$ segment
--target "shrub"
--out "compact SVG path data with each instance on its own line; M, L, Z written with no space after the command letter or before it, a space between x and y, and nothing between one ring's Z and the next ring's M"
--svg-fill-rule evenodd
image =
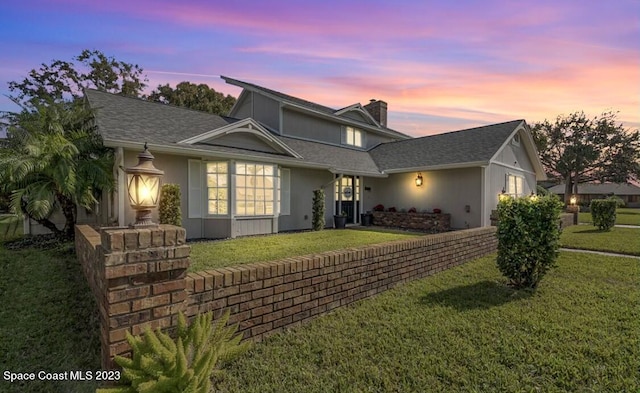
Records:
M434 208L433 211L434 214L441 214L442 212L442 210L438 208Z
M608 197L607 200L613 200L616 202L616 206L619 208L623 208L625 207L625 203L623 199L621 197L614 195L612 195Z
M181 226L181 197L180 186L176 184L164 184L161 189L161 193L159 207L159 219L161 224L167 224Z
M377 204L379 205L374 206L372 210L374 211L378 211L380 212L384 211L384 206L381 204Z
M612 199L596 199L591 201L590 205L590 209L593 225L598 227L600 230L609 231L614 226L616 218L616 201Z
M408 213L417 213L417 209L415 207L411 207L408 211Z
M544 196L552 194L551 193L549 190L540 185L537 185L536 188L536 194L540 196Z
M147 328L143 337L127 334L127 340L132 348L132 358L116 356L114 361L123 368L122 376L125 386L97 390L98 393L169 392L182 392L207 393L211 392L212 378L218 382L224 375L224 371L216 367L235 358L248 350L250 342L239 343L243 334L235 334L238 326L226 327L229 317L229 311L213 324L211 313L198 315L188 328L184 316L181 312L178 318L177 341L159 330L154 331Z
M510 280L510 284L517 288L536 288L541 279L554 264L558 253L560 232L559 225L559 215L563 205L554 195L535 198L524 197L515 199L506 198L498 202L498 248L497 265L502 274Z
M394 207L389 207L388 210L388 212L397 212L397 209Z
M324 190L318 189L313 191L312 216L312 228L314 231L318 231L322 230L325 226L325 195Z

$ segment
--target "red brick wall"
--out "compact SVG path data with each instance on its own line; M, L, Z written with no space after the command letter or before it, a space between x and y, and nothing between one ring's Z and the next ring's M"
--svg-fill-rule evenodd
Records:
M402 283L430 275L496 251L497 241L494 227L473 229L427 236L377 245L324 253L306 257L290 258L278 261L191 273L187 274L188 315L215 310L217 315L227 308L231 311L230 322L239 323L239 329L248 337L260 340L265 336L302 323L333 309L376 294Z
M313 255L187 274L190 247L185 244L185 232L183 228L164 226L154 229L102 229L100 235L87 226L76 226L76 251L92 291L96 297L100 313L103 368L113 367L112 357L117 354L125 355L131 350L125 339L126 333L140 334L145 326L165 328L175 326L178 312L183 311L189 316L214 310L216 317L229 308L231 314L230 322L238 324L245 337L259 340L284 328L298 325L333 309L379 293L402 283L430 275L496 251L497 241L494 227L465 230Z

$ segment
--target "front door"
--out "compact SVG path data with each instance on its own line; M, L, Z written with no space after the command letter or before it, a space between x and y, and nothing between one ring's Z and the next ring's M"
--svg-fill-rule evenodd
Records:
M347 217L346 223L355 223L359 222L360 204L360 179L356 176L343 176L342 178L338 178L335 183L335 214L345 213Z

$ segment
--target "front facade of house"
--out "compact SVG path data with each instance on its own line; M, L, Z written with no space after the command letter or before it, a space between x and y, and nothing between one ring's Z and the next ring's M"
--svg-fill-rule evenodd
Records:
M379 204L399 210L415 208L419 211L441 210L452 215L452 228L469 228L489 225L489 216L501 191L516 195L527 195L544 175L526 123L520 120L421 138L413 138L386 127L387 107L386 102L373 100L367 105L356 104L337 110L252 84L224 77L225 82L244 88L228 118L171 106L89 90L85 92L89 104L96 112L96 123L106 146L115 148L116 158L114 173L118 178L116 194L104 197L100 210L101 222L122 225L133 222L135 214L127 204L125 176L120 168L134 165L145 141L155 158L154 165L165 171L163 182L179 184L182 194L183 225L187 230L187 238L221 238L309 229L311 225L313 190L321 188L325 190L326 224L332 227L334 214L344 212L349 223L359 223L361 214ZM415 185L419 174L424 185Z

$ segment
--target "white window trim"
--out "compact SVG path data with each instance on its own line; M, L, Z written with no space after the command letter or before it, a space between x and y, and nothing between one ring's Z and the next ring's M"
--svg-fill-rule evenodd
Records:
M521 197L525 195L524 191L525 185L525 178L523 175L515 173L507 173L505 179L505 189L507 194L513 197ZM510 182L510 178L514 178L515 193L511 193ZM517 179L521 179L521 190L518 190L518 183Z
M344 126L343 128L341 141L343 145L351 146L358 148L362 148L366 145L365 140L365 135L366 135L364 131L358 128L350 126ZM361 145L355 144L355 134L359 132ZM350 130L353 134L353 143L350 143L348 136L349 136Z

